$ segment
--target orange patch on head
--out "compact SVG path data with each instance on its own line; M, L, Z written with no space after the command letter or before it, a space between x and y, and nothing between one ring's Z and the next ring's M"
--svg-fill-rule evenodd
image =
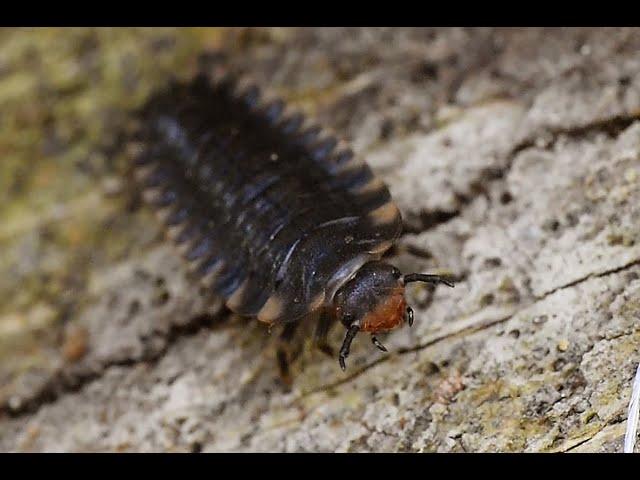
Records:
M362 320L360 330L366 332L374 333L388 331L400 326L403 322L406 309L406 303L404 297L404 287L398 286L385 298L378 304L374 310L365 316Z

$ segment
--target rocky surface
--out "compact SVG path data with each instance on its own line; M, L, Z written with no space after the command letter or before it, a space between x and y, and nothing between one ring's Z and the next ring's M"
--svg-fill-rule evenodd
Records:
M0 451L620 451L640 340L640 41L639 29L237 29L5 30L0 32L0 299ZM123 150L128 113L173 76L185 78L223 60L314 116L351 143L388 184L406 220L406 230L390 260L405 271L448 271L461 278L455 289L412 287L407 295L416 312L416 324L385 338L390 355L375 351L365 337L356 339L346 374L307 342L293 367L295 382L289 391L280 384L274 357L276 330L272 334L256 322L232 316L190 280L186 270L130 187ZM331 340L340 342L341 332L336 327Z

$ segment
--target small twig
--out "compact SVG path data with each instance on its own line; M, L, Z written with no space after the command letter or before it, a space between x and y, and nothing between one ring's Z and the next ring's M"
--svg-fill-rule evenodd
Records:
M633 453L637 436L638 421L640 414L640 365L639 363L634 379L631 398L628 409L627 424L624 445L624 453Z

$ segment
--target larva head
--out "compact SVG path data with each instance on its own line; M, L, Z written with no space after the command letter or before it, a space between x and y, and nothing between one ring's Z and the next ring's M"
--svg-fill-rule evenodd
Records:
M334 300L335 315L348 330L340 352L339 360L341 368L345 370L345 360L348 355L351 343L356 334L361 331L371 333L373 345L386 352L385 347L376 339L375 334L392 330L407 322L411 326L413 322L413 310L407 306L404 296L405 284L414 281L421 281L433 283L443 283L454 286L449 280L436 275L414 274L404 275L396 268L381 261L374 261L364 264L354 277L335 293Z
M376 333L391 330L401 325L405 319L406 305L404 297L404 285L401 272L389 264L375 261L367 263L361 267L355 276L340 289L336 293L334 299L335 314L347 329L356 323L361 331Z

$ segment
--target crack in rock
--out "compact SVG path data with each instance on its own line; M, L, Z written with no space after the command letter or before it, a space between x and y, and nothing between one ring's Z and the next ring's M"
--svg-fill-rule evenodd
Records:
M178 340L186 336L194 335L204 329L209 329L225 316L223 315L214 315L202 314L194 317L182 325L173 325L165 339L164 347L159 351L146 354L139 358L128 358L111 360L101 365L96 369L88 369L84 371L78 371L63 369L57 372L30 398L23 400L17 400L10 397L4 404L0 404L0 419L3 414L12 417L16 417L37 412L42 406L56 402L64 395L80 391L88 384L102 377L109 369L117 367L133 367L141 363L157 364Z

